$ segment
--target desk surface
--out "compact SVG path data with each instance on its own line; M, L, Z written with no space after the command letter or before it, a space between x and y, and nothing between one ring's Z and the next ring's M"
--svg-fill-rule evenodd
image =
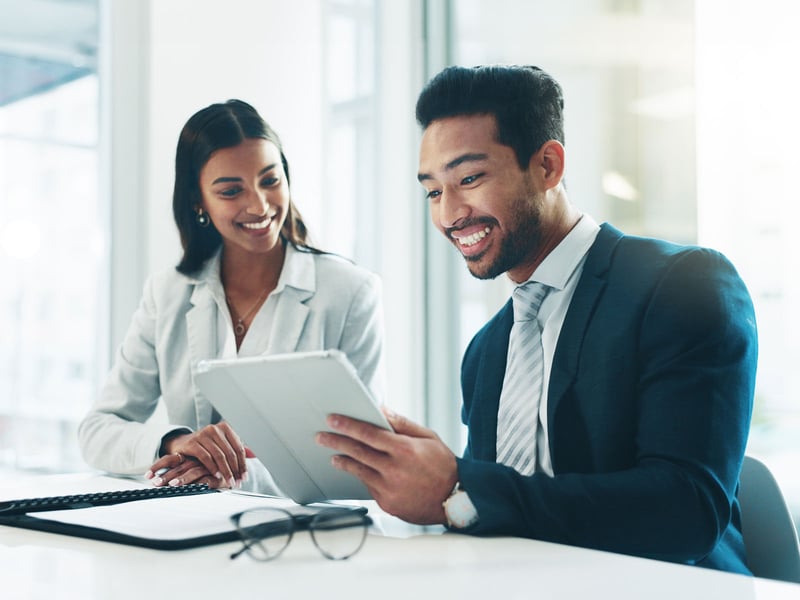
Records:
M406 526L374 510L370 511L384 527L385 535L369 535L363 550L349 561L335 562L322 558L306 533L297 534L285 554L272 563L258 563L245 556L231 562L227 555L239 546L237 542L181 551L160 551L0 526L0 595L6 600L70 599L191 598L241 597L252 592L256 597L318 599L342 598L380 600L430 598L486 599L511 600L518 598L561 599L612 598L616 600L718 598L733 600L758 599L800 599L800 585L784 583L519 538L478 538ZM31 477L14 474L0 480L0 499L120 489L134 485L129 481L87 474Z

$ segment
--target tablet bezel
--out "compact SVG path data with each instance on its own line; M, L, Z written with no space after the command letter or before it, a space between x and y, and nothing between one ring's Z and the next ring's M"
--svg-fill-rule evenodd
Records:
M372 423L387 430L391 427L343 352L336 350L327 350L231 359L201 360L194 369L194 378L199 390L262 462L282 491L289 497L302 504L326 500L353 499L372 499L366 487L354 476L334 468L329 461L336 452L315 443L316 432L331 430L326 423L326 416L335 413Z

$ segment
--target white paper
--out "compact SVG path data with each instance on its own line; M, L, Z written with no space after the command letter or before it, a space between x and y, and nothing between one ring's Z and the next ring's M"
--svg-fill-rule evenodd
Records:
M141 500L105 506L66 510L30 513L34 517L71 524L97 528L127 535L156 540L177 540L209 535L231 531L235 528L229 517L235 513L254 508L284 508L295 514L306 511L313 512L287 499L238 493L226 491L222 492Z

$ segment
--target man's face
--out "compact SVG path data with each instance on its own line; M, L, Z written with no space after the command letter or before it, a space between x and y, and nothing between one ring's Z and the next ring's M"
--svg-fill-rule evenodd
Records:
M506 271L514 281L522 281L528 277L540 242L540 215L543 193L532 171L520 169L513 149L498 142L496 122L494 115L470 115L434 120L425 131L421 142L418 179L427 191L433 223L454 245L462 254L471 273L477 278L491 279Z

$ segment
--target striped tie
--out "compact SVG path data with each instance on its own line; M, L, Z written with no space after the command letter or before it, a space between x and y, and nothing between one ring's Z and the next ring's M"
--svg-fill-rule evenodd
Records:
M540 326L536 318L542 302L551 288L539 282L528 282L514 289L512 297L514 320L510 335L505 376L499 403L497 433L497 462L510 466L525 476L533 473L536 466L536 441L543 375L543 355Z

